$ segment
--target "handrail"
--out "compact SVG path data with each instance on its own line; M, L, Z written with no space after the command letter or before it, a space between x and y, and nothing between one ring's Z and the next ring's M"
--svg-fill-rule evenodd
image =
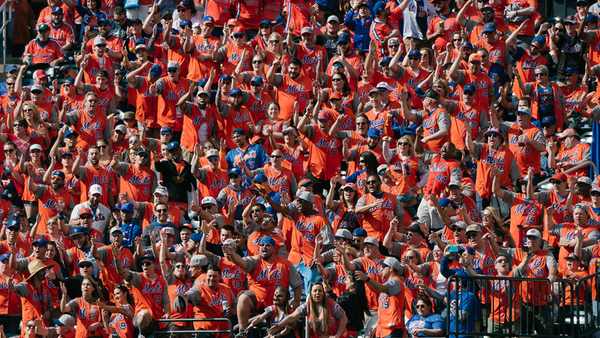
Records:
M9 3L10 5L10 1L5 1L0 7L0 11L2 11L2 20L3 24L1 28L0 26L0 31L2 32L3 36L3 64L6 64L7 52L7 43L6 30L8 26L8 24L10 24L12 20L12 12L9 7L8 14L8 21L6 17L7 7Z
M160 333L167 334L182 334L205 333L229 333L232 338L233 336L233 324L229 318L186 318L174 319L171 318L167 319L160 319L156 321L165 323L172 322L216 322L220 321L229 323L229 330L188 330L166 331L160 331Z
M582 168L589 166L588 165L592 167L594 173L594 177L597 177L597 169L595 164L591 161L587 161L579 164L563 172L563 173L567 174ZM551 178L548 178L543 181L540 182L536 185L540 186L544 184L548 183Z

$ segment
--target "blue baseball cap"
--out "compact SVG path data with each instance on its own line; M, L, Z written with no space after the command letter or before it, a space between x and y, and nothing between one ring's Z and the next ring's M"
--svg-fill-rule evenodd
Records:
M237 128L233 130L232 135L232 136L241 135L246 136L246 134L244 130L240 128Z
M221 77L221 79L231 81L232 79L231 75L227 74L223 74Z
M19 69L16 65L12 64L10 64L6 66L5 70L7 74L13 71L18 71Z
M578 68L574 66L571 66L566 68L565 73L575 74L579 74L579 70Z
M198 83L198 87L204 87L204 85L208 82L208 78L203 78L199 79Z
M33 245L38 244L43 247L47 248L48 246L48 245L47 241L43 238L40 238L38 239L31 244Z
M200 243L201 240L203 235L200 233L195 233L190 236L190 240L192 240L196 242L196 243Z
M2 261L10 258L11 254L10 252L7 252L1 255L0 256L0 261Z
M183 19L185 20L181 20L180 25L180 27L189 26L190 26L191 28L192 24L191 20Z
M260 76L256 75L252 77L250 83L256 83L260 85L264 84L263 83L263 79ZM230 94L231 96L231 91ZM236 87L235 89L237 89Z
M554 117L550 116L547 116L543 118L541 122L541 125L556 125L556 119Z
M109 20L106 18L101 18L97 20L97 24L99 25L101 24L110 25Z
M485 24L482 30L482 33L492 33L496 31L496 27L495 23L490 23L492 22Z
M272 23L268 20L264 20L259 23L259 28L264 25L269 26L267 27L272 27Z
M504 140L504 135L502 133L500 129L496 128L490 128L489 130L484 133L484 138L486 138L491 134L495 134L503 138Z
M456 209L460 207L459 206L451 200L447 198L444 198L439 201L439 205L442 207L451 206Z
M385 57L381 60L380 60L379 64L381 65L383 63L387 63L389 64L391 62L392 58L390 57Z
M461 47L470 48L472 49L473 48L473 44L472 46L471 42L467 41L465 41L461 43Z
M366 237L368 236L366 230L362 228L356 228L353 232L353 236L360 237Z
M180 149L180 145L177 141L173 141L168 144L167 150L170 151L176 149Z
M134 205L132 203L128 202L122 202L121 205L120 209L121 211L125 211L133 213L134 211Z
M382 1L378 1L373 8L374 16L378 16L379 15L384 11L386 7L386 3Z
M63 7L57 6L51 8L51 14L55 14L59 13L60 14L64 14L64 12L62 8ZM98 20L98 24L100 21L101 20Z
M68 137L72 135L74 135L78 136L78 133L74 130L70 128L65 132L64 138Z
M341 33L338 38L338 42L345 43L350 42L350 34L346 33Z
M372 137L380 139L379 138L381 137L379 129L373 128L371 128L368 130L367 137Z
M411 56L415 56L420 58L421 56L421 54L419 50L411 50L408 55L409 57Z
M588 14L586 18L586 22L597 23L598 23L598 18L595 14L589 13L591 14Z
M7 228L16 227L20 228L20 222L18 220L14 219L10 221L9 221L7 225Z
M235 88L231 89L229 94L230 96L237 95L242 95L242 90L238 88Z
M62 178L64 182L65 178L65 174L61 171L57 170L55 170L53 171L51 176L57 176Z
M473 93L477 92L476 91L476 89L474 85L472 84L468 84L463 87L463 93L469 91Z
M416 129L419 127L415 124L412 124L407 127L403 127L402 130L402 134L405 135L416 135Z
M164 127L162 127L160 131L161 133L163 132L167 132L172 133L172 129L170 127L166 126Z
M121 206L121 203L117 203L119 202L116 203L112 206L111 211L118 210L120 210Z
M89 234L89 232L87 228L83 226L77 226L72 229L70 236L81 234Z
M22 211L21 211L14 213L13 218L16 219L17 219L17 218L22 216L27 217L26 213Z
M242 176L242 174L243 174L241 169L237 167L232 168L229 172L229 176L231 175Z
M260 245L270 245L274 247L276 246L276 242L275 241L272 237L268 236L266 236L262 238L259 244Z
M155 259L154 255L150 254L148 254L141 256L139 259L140 263L143 260L150 260L155 263L156 263L156 257Z
M75 81L75 79L73 78L67 78L65 81L65 83L67 83L71 85L74 85Z
M210 23L214 26L215 21L213 17L211 16L205 16L202 21L203 24L208 23Z
M153 65L150 70L150 74L156 76L156 77L160 77L161 76L163 71L161 66L156 64L157 65Z
M533 38L531 45L535 45L534 46L539 48L543 48L546 44L545 38L541 36L540 36Z
M261 182L266 181L268 179L266 175L262 173L258 173L253 179L253 181L258 183Z

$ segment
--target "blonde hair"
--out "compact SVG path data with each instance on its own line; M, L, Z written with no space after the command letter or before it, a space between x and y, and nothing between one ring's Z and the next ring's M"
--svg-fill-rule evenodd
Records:
M42 122L40 114L38 109L36 105L31 101L25 101L22 106L21 109L21 116L27 120L24 113L23 109L26 105L33 110L33 125L31 121L27 121L30 126L36 129L37 129L40 123Z
M408 155L411 156L415 156L415 154L414 145L409 136L405 135L398 140L398 144L400 141L404 141L408 143L409 143L409 150Z
M273 31L269 37L269 40L273 38L277 38L280 42L279 43L279 47L277 51L279 53L283 55L284 54L283 45L283 40L282 36L278 33ZM268 50L272 52L276 52L272 50L271 51L271 46L269 43L268 48Z
M409 251L414 253L415 255L418 259L418 264L423 264L424 262L424 260L419 250L413 246L410 246L405 253L405 257L407 253L408 254Z
M310 319L312 324L312 328L313 332L317 335L321 332L329 332L329 328L328 323L329 316L327 302L327 297L325 293L323 285L319 283L313 283L310 287L309 293L310 301ZM323 290L323 294L322 300L318 305L314 300L312 294L312 289L316 286L320 286ZM318 318L318 307L321 307L322 311L322 319L319 323Z

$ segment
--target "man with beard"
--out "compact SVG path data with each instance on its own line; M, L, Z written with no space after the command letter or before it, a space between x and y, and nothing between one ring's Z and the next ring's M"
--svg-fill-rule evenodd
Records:
M294 113L294 103L298 101L299 107L299 111L303 111L311 97L312 87L312 80L306 76L301 74L302 62L300 59L293 57L290 61L289 65L287 69L287 74L275 73L281 64L280 60L274 60L271 67L267 72L267 80L270 85L277 88L277 95L274 99L281 105L280 118L287 121Z
M75 43L75 37L73 27L63 21L64 19L64 13L62 7L53 7L51 12L50 33L50 38L57 41L64 51L70 51Z
M90 259L95 263L94 257L97 255L97 242L90 234L89 230L84 226L77 226L72 229L69 238L75 245L75 246L67 250L64 259L65 266L69 269L72 275L75 275L79 261L83 259Z
M154 205L156 217L156 221L152 223L145 227L142 236L142 245L144 249L148 249L152 250L152 245L151 238L150 234L153 233L156 241L160 239L162 229L166 229L169 228L173 230L172 234L175 238L173 242L175 244L181 243L181 239L179 233L178 226L174 225L168 218L169 215L168 212L169 207L167 203L159 202ZM167 245L166 240L162 244ZM166 233L165 236L166 239Z
M132 293L136 304L135 311L135 315L133 319L134 326L139 329L141 335L148 338L153 332L156 327L162 329L167 326L166 323L157 324L156 320L161 319L169 319L171 312L171 304L166 280L163 277L156 274L156 258L152 255L148 254L143 256L139 260L142 270L141 274L124 268L119 260L115 260L116 269L126 282L131 283L132 289ZM112 245L113 256L119 257L122 249L116 245Z
M119 37L112 35L109 20L105 18L100 18L102 19L98 19L98 36L103 37L106 41L107 47L105 51L106 55L116 60L120 60L123 56L121 52L121 47L123 44L122 40ZM92 53L94 49L93 46L92 40L88 40L85 46L87 53Z
M192 167L191 171L198 181L198 189L200 190L201 196L211 196L215 199L217 197L222 188L226 186L228 181L227 177L228 175L227 170L221 169L219 165L220 159L219 151L215 149L212 149L207 152L206 157L210 164L202 168L198 168L200 156L199 155L201 147L198 144L192 160Z
M484 39L483 29L485 24L490 23L494 23L496 26L496 33L501 37L506 34L508 28L504 22L503 18L500 16L496 16L494 9L491 5L483 1L468 0L463 6L458 13L456 19L459 24L469 32L469 41L473 44L477 44L480 46L480 40ZM467 18L467 14L472 7L481 12L481 20L479 21Z
M449 79L457 83L459 87L463 89L466 85L470 84L474 85L476 89L475 94L475 100L487 110L488 110L491 102L496 101L495 95L495 91L489 76L479 69L481 69L482 58L478 54L472 53L468 59L468 70L459 70L463 58L465 54L465 47L461 45L458 56L454 61L448 72Z
M100 97L96 92L88 91L84 98L84 108L68 112L63 109L60 113L59 120L64 123L73 127L77 132L79 136L77 146L80 150L87 151L91 146L96 144L97 140L103 137L109 139L112 135L111 123L108 123L107 116L98 112L99 101ZM75 163L80 163L76 161Z
M388 18L390 17L391 13L390 7L383 1L378 1L373 8L374 19L371 25L370 33L371 41L374 41L377 46L377 54L380 59L389 56L389 50L386 50L388 39L395 37L400 36L400 32L397 28L393 28L388 22Z
M200 34L191 36L192 50L188 70L188 78L193 82L197 82L202 78L208 78L212 70L215 69L215 78L221 77L219 64L212 59L216 59L216 52L221 43L218 37L212 35L215 21L212 17L208 15L204 17L200 26Z
M88 194L88 200L75 206L72 213L69 222L72 225L79 225L79 211L85 208L89 208L94 216L92 219L92 228L97 229L100 233L105 234L105 232L108 227L109 222L111 218L111 213L109 208L101 202L103 194L101 185L95 184L90 187Z
M514 155L516 160L520 175L523 177L527 175L527 171L529 167L533 167L535 176L531 178L538 182L541 171L541 152L546 150L545 140L541 131L532 123L531 110L525 107L520 107L517 112L517 122L506 122L500 123L495 115L491 115L491 126L500 130L505 135L507 135L507 139L510 150Z
M103 246L98 249L95 258L97 261L102 263L105 271L99 275L105 285L118 284L123 282L123 279L116 269L115 261L119 260L124 269L132 269L134 262L132 252L128 250L120 250L119 256L114 256L111 245L114 245L121 249L124 240L123 231L120 227L116 226L110 230L110 240L111 246Z
M202 144L209 139L215 139L219 128L217 121L218 112L214 104L210 104L210 93L206 91L201 87L196 91L196 83L192 82L189 89L189 92L182 96L177 104L180 111L184 114L183 119L183 132L181 138L181 146L185 147L189 153L194 152L195 145ZM193 96L196 93L196 99L194 103Z
M491 173L491 167L496 166L502 174L499 178L501 184L506 187L510 187L520 176L514 155L504 143L504 137L501 131L496 128L492 128L483 135L488 143L483 143L473 142L471 126L468 122L464 124L466 134L465 139L466 148L477 162L477 173L476 186L478 205L479 209L482 210L489 206L492 192L492 180L494 176Z
M230 104L226 103L219 99L216 100L217 111L223 119L224 135L234 135L237 130L241 130L243 135L249 136L251 132L249 124L255 124L249 110L244 105L245 102L243 92L238 88L232 88L229 93L229 98ZM235 140L227 138L226 141L226 149L234 149L236 145ZM218 83L217 96L215 97L220 98L223 92L223 79L221 78Z
M441 154L426 152L424 158L424 163L429 164L430 172L424 191L424 195L418 208L417 215L420 222L430 224L430 228L435 231L441 229L444 225L431 202L428 200L428 196L432 194L438 197L449 186L450 182L460 182L462 178L462 173L460 166L455 158L455 148L454 144L450 142L446 142L441 148Z
M60 45L56 40L50 38L50 29L48 25L44 23L40 23L37 27L37 37L30 42L26 47L23 56L23 64L25 65L29 64L36 65L36 68L44 68L48 64L53 67L65 62L65 54Z
M427 36L427 40L434 41L435 45L434 48L438 50L440 53L446 50L446 47L455 32L460 32L461 28L457 20L457 15L451 11L448 0L440 0L433 3L438 14L438 16L429 21Z
M447 111L439 106L440 95L432 89L426 91L423 103L424 110L411 112L407 102L408 96L408 92L402 91L400 99L403 117L407 120L418 123L423 125L424 133L421 142L424 148L434 153L438 153L450 138L448 135L451 121Z
M269 162L269 159L263 147L258 144L248 144L248 138L243 129L238 128L233 131L232 136L233 141L237 147L229 151L226 156L227 165L230 169L237 168L244 169L244 167L251 171L259 169Z
M163 70L160 65L154 65L150 66L150 62L146 61L138 68L129 73L126 77L130 87L134 89L134 93L136 110L136 120L146 122L149 128L146 132L149 136L156 137L160 127L157 122L158 102L158 96L155 94L151 94L148 89L161 77ZM141 76L142 72L147 72L147 76ZM151 67L149 71L147 67Z
M169 142L167 149L172 158L166 161L159 161L158 154L154 153L154 160L155 170L162 175L162 185L167 188L170 197L170 201L177 202L180 204L184 204L186 209L188 204L187 193L189 191L196 188L196 180L192 173L190 164L182 159L182 150L178 142Z
M61 203L67 206L66 211L67 216L70 216L74 206L74 202L72 196L65 187L65 174L61 171L53 171L52 174L50 187L43 185L38 185L33 182L34 170L30 165L28 168L28 179L27 183L31 192L38 198L38 211L41 216L40 225L45 225L50 217L58 216L57 204ZM38 232L45 233L45 229L38 229Z
M404 214L403 205L398 196L383 191L381 178L377 175L371 175L367 178L366 185L366 194L358 200L355 209L355 213L363 217L362 227L366 230L368 235L377 239L378 242L382 242L391 225L392 219L398 219L398 232L402 233L404 221Z
M247 257L240 257L232 246L223 246L223 250L226 258L240 267L247 273L249 290L243 291L239 294L237 306L237 311L240 328L240 332L244 332L248 324L248 319L253 312L266 307L272 305L274 292L277 286L281 286L285 288L291 287L293 289L294 297L291 305L293 309L297 308L300 304L300 300L302 292L302 278L292 263L284 257L280 257L276 255L276 244L273 238L266 236L259 243L260 248L259 256Z
M176 61L168 61L167 68L168 76L162 77L148 87L151 95L158 95L158 108L157 123L162 127L170 127L173 131L173 136L175 140L180 140L183 123L181 113L178 111L176 106L179 100L186 92L189 88L189 81L180 76L181 70L180 64Z
M114 205L113 194L110 188L110 174L100 163L100 152L99 147L94 145L89 148L88 155L88 164L84 166L80 166L81 161L84 151L82 148L78 148L78 154L73 164L72 170L74 175L81 181L82 185L81 200L83 202L87 201L88 196L88 189L90 189L92 185L97 184L102 187L102 200L99 202L104 205Z

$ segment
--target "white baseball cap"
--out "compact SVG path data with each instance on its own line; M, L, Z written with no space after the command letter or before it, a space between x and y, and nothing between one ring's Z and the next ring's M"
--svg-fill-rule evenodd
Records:
M90 196L96 194L104 195L103 194L102 187L100 185L96 184L95 184L91 186L89 190L89 194Z

